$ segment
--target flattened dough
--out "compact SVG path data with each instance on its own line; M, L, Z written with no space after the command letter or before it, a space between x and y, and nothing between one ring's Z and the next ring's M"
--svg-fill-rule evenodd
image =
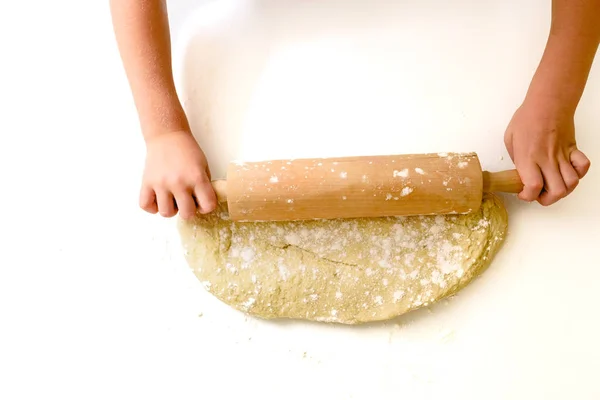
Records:
M248 314L265 319L286 318L353 324L390 319L429 304L456 293L486 269L504 241L508 218L503 204L497 196L485 196L481 209L477 213L466 215L403 217L285 222L235 223L228 219L226 208L222 207L208 216L199 216L193 221L179 220L179 232L189 265L208 291L225 303Z

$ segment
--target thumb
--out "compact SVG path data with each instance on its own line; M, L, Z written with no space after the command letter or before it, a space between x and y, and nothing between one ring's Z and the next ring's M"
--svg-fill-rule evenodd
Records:
M577 149L574 149L570 155L570 161L573 167L577 173L581 180L588 172L591 165L590 161L584 153Z

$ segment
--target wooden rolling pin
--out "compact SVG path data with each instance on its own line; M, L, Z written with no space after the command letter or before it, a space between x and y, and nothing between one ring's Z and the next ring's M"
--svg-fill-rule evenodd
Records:
M220 202L226 202L231 220L237 221L287 221L313 219L322 219L467 213L479 210L484 193L495 192L518 193L524 188L516 169L493 173L482 170L478 157L475 153L440 153L435 154L374 156L314 159L275 160L261 162L231 163L228 168L226 180L212 181Z

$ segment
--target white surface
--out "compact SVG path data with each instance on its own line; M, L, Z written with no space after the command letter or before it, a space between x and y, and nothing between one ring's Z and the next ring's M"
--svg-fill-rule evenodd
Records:
M510 235L505 247L486 274L453 299L391 323L356 328L297 323L267 323L243 317L206 294L183 260L173 221L146 215L136 207L144 150L135 113L112 34L107 2L64 1L7 2L0 13L0 111L0 167L2 182L0 195L0 398L5 399L221 399L257 393L261 398L392 399L598 399L600 394L596 379L600 369L599 270L600 217L594 204L599 194L600 174L595 166L574 194L551 209L510 201ZM246 7L205 10L206 19L192 17L183 32L178 59L181 93L216 174L221 174L227 159L445 151L477 151L487 169L511 168L502 144L503 130L525 91L544 44L551 1L517 2L422 2L270 0ZM599 72L596 65L577 115L578 143L596 164L600 161Z

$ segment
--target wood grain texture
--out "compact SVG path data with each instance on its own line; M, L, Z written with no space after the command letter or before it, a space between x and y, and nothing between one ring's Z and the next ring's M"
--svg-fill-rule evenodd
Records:
M223 182L219 183L219 198L226 198L230 217L237 221L288 221L297 220L438 214L467 213L480 208L483 191L483 178L478 156L474 153L440 153L315 159L273 160L261 162L231 163L228 169L226 186Z
M517 170L509 170L497 172L493 172L483 171L483 191L486 193L502 192L507 193L520 193L523 189L524 186Z

